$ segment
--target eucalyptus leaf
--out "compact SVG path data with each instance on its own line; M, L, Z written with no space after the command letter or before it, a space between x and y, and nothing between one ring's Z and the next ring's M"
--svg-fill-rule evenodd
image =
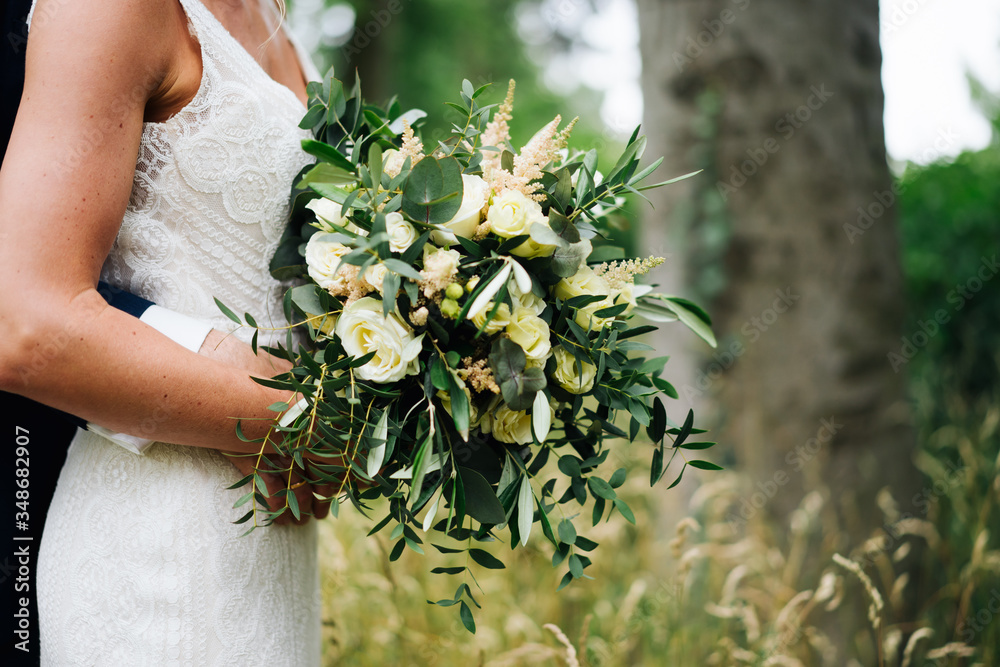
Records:
M520 542L522 546L526 545L533 523L533 497L529 477L524 475L521 482L518 498L518 530L520 537Z

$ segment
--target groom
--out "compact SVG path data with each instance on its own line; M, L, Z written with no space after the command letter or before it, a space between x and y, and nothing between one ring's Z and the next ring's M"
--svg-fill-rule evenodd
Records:
M17 395L0 392L0 404L9 421L3 426L7 432L1 445L7 448L9 465L0 481L0 498L5 499L0 532L0 588L10 596L11 608L3 617L10 626L1 628L4 638L0 653L4 665L38 665L38 613L34 595L38 548L47 512L68 447L77 427L88 427L82 420ZM110 305L134 316L192 351L245 368L260 363L259 358L249 359L250 349L206 324L156 306L148 301L101 283L98 290ZM0 48L0 166L5 154L18 109L24 81L25 50L28 33L25 18L31 6L31 0L6 0L1 14L3 44ZM97 430L128 449L139 451L151 441L103 431L91 425L90 430ZM267 486L274 491L285 487L285 480L279 475L264 475ZM300 506L312 506L312 493L307 485L296 493ZM250 458L232 459L243 475L249 472ZM314 507L317 518L325 515L327 506ZM18 476L17 469L26 471Z

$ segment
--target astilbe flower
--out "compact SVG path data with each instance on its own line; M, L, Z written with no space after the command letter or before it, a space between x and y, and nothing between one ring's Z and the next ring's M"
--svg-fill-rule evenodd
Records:
M415 134L408 121L403 120L403 139L400 151L405 161L405 157L411 157L411 166L424 157L424 148L420 139Z
M632 281L636 275L642 275L666 261L661 257L650 256L649 258L638 260L631 260L614 261L610 263L605 262L594 269L594 273L605 280L612 290L619 290Z
M505 190L518 190L534 201L544 201L544 196L536 193L540 186L539 180L543 174L543 168L558 157L560 134L556 132L562 117L558 115L535 134L514 158L512 173L502 169L495 170L492 174L492 188L494 192L501 192Z
M508 85L507 93L504 101L495 113L480 137L481 145L495 147L498 151L487 151L482 162L483 173L488 176L500 169L501 151L505 148L509 148L510 137L508 124L512 117L513 102L515 87L515 81L511 79Z

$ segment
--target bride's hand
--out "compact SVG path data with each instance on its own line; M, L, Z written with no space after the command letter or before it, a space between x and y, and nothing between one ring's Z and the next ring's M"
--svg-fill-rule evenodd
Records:
M311 518L322 519L328 514L330 502L326 499L332 491L324 485L311 484L303 478L288 459L271 455L269 459L278 469L270 471L256 469L257 457L253 455L241 455L233 453L225 453L243 477L256 472L262 478L267 489L268 510L276 512L287 506L285 494L278 495L279 491L289 489L294 493L299 507L300 518L296 519L290 510L285 511L273 522L278 525L296 524L301 526Z

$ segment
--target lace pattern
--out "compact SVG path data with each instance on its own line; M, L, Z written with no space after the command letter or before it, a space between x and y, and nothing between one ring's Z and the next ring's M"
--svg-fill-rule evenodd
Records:
M41 544L37 579L43 665L319 665L319 595L315 525L270 527L240 538L246 527L231 523L245 511L231 508L243 491L225 490L239 477L234 467L216 451L157 443L139 457L94 434L78 431L62 471ZM102 269L103 280L166 307L227 329L235 326L218 311L213 296L239 312L250 312L261 322L282 323L281 286L266 270L288 217L288 193L291 180L310 159L299 146L309 134L296 126L305 110L292 91L272 80L199 0L180 0L202 49L202 80L195 98L169 121L144 125L130 201L114 246ZM247 340L252 332L240 331L237 335Z

